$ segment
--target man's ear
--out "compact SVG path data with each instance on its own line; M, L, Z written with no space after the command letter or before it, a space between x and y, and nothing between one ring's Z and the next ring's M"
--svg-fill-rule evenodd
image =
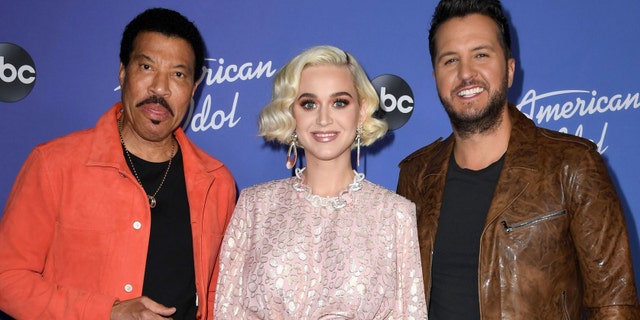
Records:
M122 90L122 86L124 82L126 74L126 68L121 61L119 71L119 81L121 90Z

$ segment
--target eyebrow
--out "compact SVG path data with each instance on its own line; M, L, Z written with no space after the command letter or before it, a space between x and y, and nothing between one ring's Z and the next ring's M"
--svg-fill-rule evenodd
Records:
M484 45L480 45L472 49L472 51L487 50L491 51L495 51L494 47L492 45L486 44Z
M456 52L450 51L449 52L445 52L437 56L436 61L440 61L444 58L448 56L451 56L456 55Z
M480 45L475 47L471 49L471 52L474 52L482 50L488 50L494 52L495 52L495 50L492 45L484 44L485 45ZM457 51L447 51L437 56L436 62L437 61L439 61L448 56L457 55Z
M330 97L334 97L343 96L345 95L350 97L353 98L353 97L349 92L343 91L341 92L337 92L330 95ZM310 93L302 93L298 98L298 99L303 98L316 98L318 97L314 94Z
M132 60L137 59L135 58L140 58L147 61L154 63L156 62L153 58L143 53L137 54L139 55L134 56ZM187 72L191 72L191 68L186 65L182 64L178 64L171 67L173 68L182 69L186 71L185 73Z
M145 60L147 61L154 62L156 61L149 56L143 53L140 53L132 57L132 60L139 59Z

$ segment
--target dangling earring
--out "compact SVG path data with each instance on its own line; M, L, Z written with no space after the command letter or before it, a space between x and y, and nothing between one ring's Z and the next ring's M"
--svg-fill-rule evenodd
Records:
M362 142L362 138L361 135L363 132L362 125L361 125L357 128L356 132L356 136L355 139L357 151L356 160L357 167L359 167L360 163L360 147Z
M286 160L286 168L288 169L292 169L295 165L297 161L297 133L294 131L291 136L290 141L289 149L288 150ZM290 156L293 151L293 157Z

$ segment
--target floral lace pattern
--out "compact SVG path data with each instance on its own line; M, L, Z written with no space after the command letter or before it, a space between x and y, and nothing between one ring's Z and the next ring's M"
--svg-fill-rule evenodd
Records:
M242 191L224 238L220 259L220 269L215 305L215 319L426 319L426 307L419 253L414 204L392 192L362 179L362 191L343 194L345 206L339 209L312 205L303 194L292 188L297 178L293 177L253 186Z

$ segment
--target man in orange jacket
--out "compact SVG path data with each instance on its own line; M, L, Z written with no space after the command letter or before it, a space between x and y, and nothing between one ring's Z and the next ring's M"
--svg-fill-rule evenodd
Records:
M16 180L0 222L0 308L17 319L120 319L138 317L153 319L211 319L216 286L218 249L235 203L236 191L233 177L224 165L194 145L179 127L194 94L204 61L204 43L195 25L179 13L167 9L155 8L143 12L126 26L121 42L119 79L123 98L100 118L94 128L73 133L38 146L30 154Z

